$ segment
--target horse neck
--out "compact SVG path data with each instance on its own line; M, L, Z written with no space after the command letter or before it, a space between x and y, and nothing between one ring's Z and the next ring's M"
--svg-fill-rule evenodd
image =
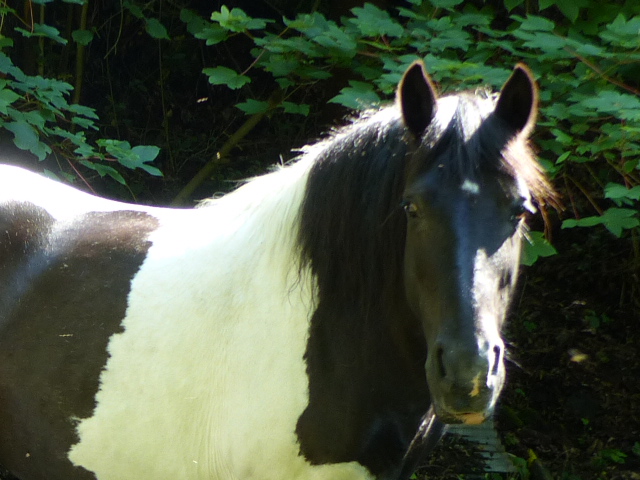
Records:
M222 198L205 202L204 208L210 210L221 230L227 229L230 242L236 242L237 247L249 255L267 256L278 251L294 254L298 225L298 213L303 196L310 163L307 159L303 159L289 166L279 168L273 172L250 180L238 189Z

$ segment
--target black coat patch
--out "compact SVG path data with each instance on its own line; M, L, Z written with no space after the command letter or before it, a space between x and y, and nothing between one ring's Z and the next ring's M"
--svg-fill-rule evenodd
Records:
M94 409L100 374L108 359L107 346L110 336L122 331L121 324L125 314L130 283L145 258L149 247L148 234L157 227L157 219L144 213L129 211L87 213L67 223L57 222L42 208L26 203L12 203L0 207L0 426L0 457L7 468L22 479L94 479L93 474L70 464L66 453L77 440L74 419L91 417Z

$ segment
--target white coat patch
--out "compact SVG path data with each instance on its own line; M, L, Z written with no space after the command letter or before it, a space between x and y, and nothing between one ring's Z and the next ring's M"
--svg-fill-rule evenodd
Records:
M248 480L371 480L371 474L356 462L313 467L300 454L295 431L297 420L308 404L308 383L304 358L309 320L313 310L311 278L299 276L292 216L297 214L305 182L299 178L307 173L308 166L300 163L276 173L262 177L204 208L181 212L180 216L155 210L162 226L152 234L148 256L132 283L123 333L112 336L108 349L110 358L102 375L94 415L78 423L79 442L70 449L69 458L73 463L95 473L99 480L183 479ZM289 175L288 183L282 181L282 175Z

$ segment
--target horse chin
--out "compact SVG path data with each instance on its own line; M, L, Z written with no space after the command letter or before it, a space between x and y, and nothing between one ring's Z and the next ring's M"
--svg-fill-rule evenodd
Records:
M491 412L453 412L440 409L436 406L436 415L441 422L448 424L480 425L491 416Z
M468 425L477 425L481 424L486 420L487 416L483 413L465 413L458 416L461 419L461 423Z

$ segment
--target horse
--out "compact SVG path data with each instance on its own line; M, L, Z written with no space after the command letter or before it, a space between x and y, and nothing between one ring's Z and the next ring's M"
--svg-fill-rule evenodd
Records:
M190 210L128 204L100 198L11 165L0 166L0 463L22 480L197 479L232 480L406 480L448 423L479 424L491 415L505 380L505 347L500 333L516 283L526 213L545 200L550 188L528 145L537 110L538 91L530 70L518 63L498 94L481 91L439 96L421 61L415 62L404 73L393 104L368 113L303 151L295 162L248 181L234 191Z

